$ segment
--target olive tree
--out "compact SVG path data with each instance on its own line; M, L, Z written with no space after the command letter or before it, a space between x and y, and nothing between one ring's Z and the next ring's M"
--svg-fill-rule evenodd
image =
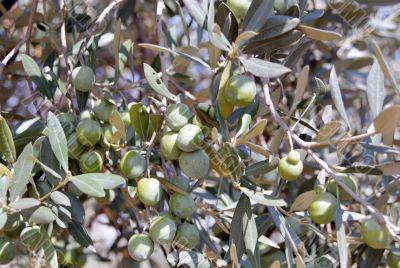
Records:
M0 69L0 265L75 267L102 265L109 267L348 267L400 267L399 234L399 130L400 116L398 76L399 8L396 0L313 1L301 0L173 0L47 1L0 1L1 64Z

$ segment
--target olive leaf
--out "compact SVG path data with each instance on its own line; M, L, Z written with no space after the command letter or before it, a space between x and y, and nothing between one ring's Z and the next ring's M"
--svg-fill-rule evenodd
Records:
M258 77L269 78L276 78L280 76L288 73L292 71L291 70L283 65L263 60L256 58L251 58L243 56L240 56L239 59L244 66L247 71Z
M62 167L67 173L68 169L68 157L67 140L65 134L61 125L56 116L50 111L48 114L47 125L48 123L48 135L51 146L52 149L55 155Z
M80 175L71 177L70 180L80 191L90 196L97 197L104 197L105 193L104 189L100 183L95 179L91 176L84 176L88 174L83 174L85 175Z
M16 153L14 142L11 131L4 117L0 115L0 154L4 155L5 159L10 162L14 162L17 158Z
M53 95L49 84L40 68L33 58L26 54L22 54L21 56L23 67L25 71L28 75L31 80L36 84L38 90L42 92L47 98L52 99Z
M327 41L334 40L342 38L342 35L338 33L330 31L323 30L308 26L302 25L300 25L296 28L305 34L310 38L316 40L323 41Z
M149 65L145 63L143 64L145 76L151 87L159 94L171 100L176 101L177 97L171 93L170 92L160 78L157 72Z
M146 140L148 138L149 120L149 115L145 107L142 103L136 103L131 106L131 107L129 111L131 122L133 127L135 131L139 136L142 140Z

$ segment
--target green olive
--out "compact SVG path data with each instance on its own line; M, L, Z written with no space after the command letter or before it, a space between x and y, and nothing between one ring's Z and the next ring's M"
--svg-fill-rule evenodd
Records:
M129 254L134 260L139 261L144 261L148 259L150 257L154 250L154 243L147 234L135 234L129 239L128 244L128 250Z
M276 251L274 252L261 257L261 267L280 267L284 268L287 267L287 261L284 252L280 251Z
M243 20L249 8L251 3L251 0L228 0L227 3L228 6L238 20Z
M195 203L193 199L190 195L185 195L175 192L171 197L169 201L169 205L171 210L174 215L180 218L184 219L190 217L195 210Z
M74 265L75 263L76 267L80 268L85 266L87 259L87 257L85 253L81 252L79 252L76 257L75 260Z
M79 118L80 121L87 119L89 119L93 120L94 118L94 116L92 112L88 110L85 110L81 112Z
M255 97L257 92L256 85L253 78L251 76L243 75L239 75L237 76L232 76L229 80L227 85L224 91L224 96L227 102L235 106L243 107L247 106L252 103Z
M338 175L343 181L353 192L357 192L358 186L356 181L354 177L347 174L338 174ZM334 179L333 178L328 181L327 186L327 190L336 196L336 185L337 185ZM339 187L339 196L341 200L351 200L351 197L343 188Z
M120 169L123 175L130 179L134 179L137 178L142 177L145 171L146 167L146 160L142 155L135 151L129 151L124 154L124 155L121 160L120 165Z
M82 145L89 146L93 146L99 142L102 134L100 125L97 121L88 119L86 119L79 122L77 128L78 140Z
M391 239L390 238L388 230L378 222L374 216L368 216L362 221L360 230L361 236L361 237L365 243L366 244L370 247L376 249L383 249L388 247Z
M21 215L18 213L13 213L1 212L0 215L0 230L5 231L11 231L15 230L20 226L21 222Z
M190 188L190 183L188 178L178 175L180 176L172 176L170 179L170 183L174 185L180 189L186 192L189 192Z
M337 207L337 199L331 193L327 192L321 192L323 193L318 193L314 198L314 199L308 208L308 212L311 218L315 223L322 224L326 224L330 222L331 222L335 215Z
M201 147L201 144L204 138L201 128L197 126L192 124L188 124L180 129L179 132L177 140L177 144L179 148L180 149L185 152L191 152L195 151Z
M185 222L178 226L176 234L174 241L177 246L189 249L192 249L198 245L200 235L198 229L192 224Z
M108 122L109 120L109 118L114 109L114 104L103 98L101 98L96 101L93 108L93 111L97 119L104 122Z
M395 253L391 251L390 251L387 256L387 261L389 268L400 268L400 255L399 253Z
M158 179L150 178L144 178L140 180L139 181L137 185L137 194L140 201L146 205L152 206L155 205L161 200L162 196L162 189L161 184Z
M178 146L177 140L178 136L178 132L174 132L172 131L164 134L161 140L161 152L167 160L176 160L180 157L181 151Z
M174 239L176 232L176 226L175 222L169 217L164 215L163 216L157 217L150 225L149 230L149 234L152 240L156 243L161 244L165 244L169 243Z
M101 172L103 165L103 158L102 156L99 152L95 151L91 151L86 153L85 153L80 157L79 164L80 170L84 173L92 173Z
M179 165L181 169L187 176L195 179L199 179L204 177L208 174L210 167L209 159L208 155L204 152L205 151L201 149L193 152L182 152L179 158Z
M78 138L78 134L75 132L74 132L68 136L67 140L68 154L70 158L77 160L79 160L80 157L83 152L87 150L87 148L79 142Z
M280 159L278 166L278 172L279 176L286 180L291 181L296 179L302 174L303 168L303 164L301 160L300 159L300 154L296 151L291 151L287 156Z
M0 238L0 263L1 265L5 265L12 261L16 254L15 246L13 242L9 239L5 238Z
M81 66L74 68L72 72L72 82L76 90L84 92L86 92L90 91L93 86L95 82L95 78L93 70L90 67L86 66Z
M178 131L184 126L188 123L191 116L191 114L190 110L186 104L180 103L176 103L178 104L172 104L168 105L168 106L165 113L165 121L167 125L171 130Z

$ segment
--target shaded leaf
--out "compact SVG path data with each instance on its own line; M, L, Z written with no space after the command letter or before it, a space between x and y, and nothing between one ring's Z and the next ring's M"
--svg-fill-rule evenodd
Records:
M316 194L316 192L312 190L313 191L308 191L301 194L297 196L290 209L290 211L303 211L307 209L312 202Z
M68 229L70 233L77 242L84 247L89 247L93 245L93 241L92 240L88 234L86 229L84 228L82 224L74 220L68 224Z
M247 167L246 166L245 175L248 176L255 176L265 174L277 168L279 161L279 159L274 157L272 160L264 160L256 163Z
M269 0L253 0L247 12L243 22L243 27L244 31L254 31L258 32L261 27L267 22L268 18L272 16L274 12L273 6L274 2L275 1Z
M263 27L259 30L259 34L249 40L249 44L255 42L264 40L274 38L289 32L293 30L299 25L300 21L298 18L287 16L276 15L269 18L268 19Z
M135 131L139 136L142 140L146 140L148 136L149 120L149 115L145 108L145 106L141 103L136 103L131 106L129 113L130 115L131 122Z
M23 67L25 71L28 75L31 80L36 84L38 90L46 96L47 98L52 99L52 94L50 86L48 82L45 78L40 68L35 61L35 60L28 55L24 54L21 55L21 56Z
M267 124L267 120L265 119L261 119L263 120L258 121L248 132L241 136L237 139L236 143L239 144L243 143L251 139L256 137L261 134L262 134Z

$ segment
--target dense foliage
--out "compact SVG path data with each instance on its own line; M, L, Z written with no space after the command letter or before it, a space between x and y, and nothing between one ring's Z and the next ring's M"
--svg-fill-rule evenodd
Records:
M295 0L183 0L43 1L0 1L0 91L0 263L24 267L169 267L392 267L400 267L399 233L400 117L398 74L400 8L396 0L319 1Z

